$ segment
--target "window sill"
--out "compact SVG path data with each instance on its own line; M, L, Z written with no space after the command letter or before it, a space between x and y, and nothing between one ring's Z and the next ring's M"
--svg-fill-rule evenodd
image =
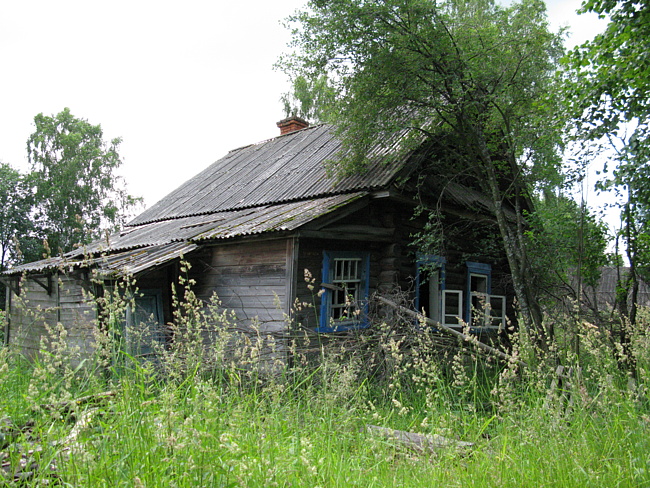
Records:
M366 329L370 326L369 322L346 322L338 324L333 324L333 326L322 327L322 326L316 328L314 332L321 333L329 333L344 332L352 330Z

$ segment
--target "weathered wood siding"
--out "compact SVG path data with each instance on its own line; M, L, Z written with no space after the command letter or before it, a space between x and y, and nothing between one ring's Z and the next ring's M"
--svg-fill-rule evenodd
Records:
M46 332L46 324L53 328L56 324L58 315L56 294L52 293L48 295L47 291L35 282L29 279L23 279L20 285L20 295L11 292L11 309L9 315L10 326L9 331L9 343L29 357L35 357L39 350L41 338Z
M74 363L92 354L96 327L96 313L94 300L83 287L84 278L59 274L52 277L50 293L34 281L28 278L22 281L19 296L12 292L11 299L9 342L29 357L34 357L40 349L42 338L47 336L49 329L54 332L58 323L62 324L66 334L66 342ZM48 278L39 278L43 283Z
M75 351L81 359L91 356L94 350L95 336L97 329L97 318L95 298L92 294L92 286L85 277L58 275L58 293L60 313L59 322L63 324L67 332L68 346Z
M225 308L234 311L238 323L231 325L246 326L257 323L263 333L280 332L286 329L284 317L291 288L291 239L277 239L223 244L212 247L200 257L192 257L193 266L190 271L190 277L196 281L195 290L198 297L207 303L215 293Z

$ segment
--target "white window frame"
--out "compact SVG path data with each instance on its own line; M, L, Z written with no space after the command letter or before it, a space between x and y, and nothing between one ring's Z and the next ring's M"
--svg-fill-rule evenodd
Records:
M446 259L440 256L425 254L418 254L416 274L416 309L420 314L424 307L421 293L424 284L427 283L428 295L426 302L428 303L428 318L437 322L442 322L442 316L443 292L445 289L445 269ZM426 270L426 277L423 270Z
M489 301L490 305L489 316L485 317L488 323L484 326L488 328L499 329L504 329L506 324L506 297L502 295L489 295ZM496 306L494 302L498 300L502 301L501 302L500 306Z
M506 319L506 297L502 295L491 295L491 265L483 263L467 262L466 264L468 269L467 278L467 289L468 295L466 313L467 321L470 327L478 329L497 329L505 327ZM473 284L473 278L477 278L484 279L484 290L475 290ZM482 317L474 318L478 308L476 302L482 302L483 305L480 313ZM500 301L499 305L496 304Z
M486 313L489 308L488 306L490 302L489 285L489 275L481 273L474 273L470 272L468 281L469 299L468 324L473 327L482 327L486 326ZM484 288L484 291L476 289L472 286L474 279L478 279L481 280L483 285L479 288ZM483 324L479 324L475 314L481 307L483 311ZM482 308L480 305L482 302Z
M442 295L442 308L441 312L442 324L451 327L461 327L463 304L463 290L443 290ZM451 303L454 297L456 297L457 308L455 307L458 313L449 310L451 307Z

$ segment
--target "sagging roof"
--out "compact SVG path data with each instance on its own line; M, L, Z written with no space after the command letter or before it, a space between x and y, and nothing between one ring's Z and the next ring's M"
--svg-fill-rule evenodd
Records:
M137 272L159 264L161 259L176 259L178 248L187 253L206 242L244 236L294 230L317 218L367 195L374 190L387 189L404 167L406 156L399 159L392 158L405 134L398 134L372 149L368 155L368 171L338 179L328 171L328 163L335 163L344 157L341 142L330 125L318 125L293 132L262 142L234 150L182 185L134 219L120 232L58 257L18 266L6 271L6 275L46 272L61 267L92 266L108 272Z
M205 242L242 236L295 230L319 217L367 196L369 192L354 192L349 194L337 195L304 201L259 206L259 207L171 219L137 226L130 226L119 232L59 257L43 260L14 267L4 274L15 275L25 273L44 272L61 268L68 269L93 266L105 274L123 273L134 274L177 258L198 248Z

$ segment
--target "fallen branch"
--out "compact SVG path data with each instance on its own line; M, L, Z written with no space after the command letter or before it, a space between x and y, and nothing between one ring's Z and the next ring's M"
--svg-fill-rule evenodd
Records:
M399 305L381 296L376 296L379 301L396 309L420 321L423 321L429 325L433 326L444 332L452 335L464 341L469 342L475 345L480 349L494 356L496 356L506 361L514 363L523 368L529 368L528 364L506 353L484 343L480 341L474 336L470 336L443 324L430 319L420 313L411 310L405 307Z

